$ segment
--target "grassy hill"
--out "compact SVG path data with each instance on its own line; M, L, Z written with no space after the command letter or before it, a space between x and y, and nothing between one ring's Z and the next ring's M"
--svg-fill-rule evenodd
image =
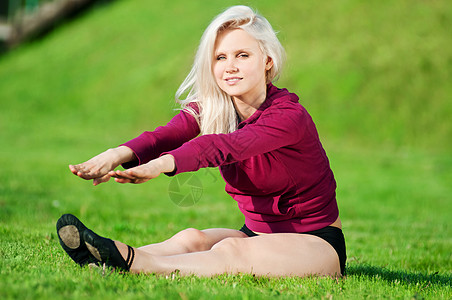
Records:
M388 2L334 1L320 5L317 1L258 1L255 5L271 22L280 33L280 37L288 52L287 70L278 84L298 93L302 102L314 116L323 135L329 138L373 145L385 144L398 147L416 147L446 151L451 149L452 123L447 120L452 113L452 88L449 82L452 77L452 63L451 42L447 30L452 26L451 7L448 1L420 2ZM89 127L90 120L102 118L106 121L119 114L122 125L140 130L149 123L160 124L170 117L174 92L188 71L202 31L214 15L235 2L229 1L194 1L188 5L178 1L157 1L132 4L128 1L119 1L65 26L44 39L18 49L0 60L0 102L10 118L22 118L25 111L42 120L48 116L61 128L65 124L82 120ZM1 128L12 122L2 117ZM75 111L79 114L77 118L69 117Z
M272 23L288 53L288 61L283 77L275 84L297 93L315 120L338 182L338 199L348 246L348 277L337 281L326 278L303 278L272 279L247 276L222 276L212 279L120 275L81 269L74 265L61 250L55 234L55 222L62 213L73 212L100 233L136 246L159 241L186 227L239 227L244 222L234 203L224 192L224 183L216 170L201 170L196 173L203 184L202 200L193 207L183 208L173 205L168 196L169 178L162 176L145 185L123 186L110 182L95 188L70 174L66 165L83 161L100 152L165 123L175 112L174 93L190 68L199 39L205 27L215 15L236 1L139 1L121 0L94 10L54 31L44 38L24 45L0 58L0 258L0 298L67 298L94 297L210 299L214 297L271 298L353 298L452 298L452 263L450 252L452 245L450 219L452 187L452 122L448 121L452 113L452 46L449 30L452 26L452 4L448 1L298 1L250 0L245 3L257 8Z

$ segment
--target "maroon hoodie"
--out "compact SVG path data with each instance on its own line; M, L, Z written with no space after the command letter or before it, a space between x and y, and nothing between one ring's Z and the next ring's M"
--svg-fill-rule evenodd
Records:
M133 150L139 161L123 165L127 167L143 164L161 155L170 154L174 156L176 169L171 175L192 171L207 167L218 167L226 183L225 191L238 202L238 207L245 216L245 224L253 231L266 233L289 232L305 232L320 229L333 223L339 215L335 194L336 184L325 152L320 142L314 122L304 107L298 103L298 97L294 94L269 84L267 88L267 97L265 101L253 115L239 124L237 131L227 134L211 134L198 136L200 130L195 118L185 111L181 111L165 126L158 127L154 132L145 132L138 137L124 144Z

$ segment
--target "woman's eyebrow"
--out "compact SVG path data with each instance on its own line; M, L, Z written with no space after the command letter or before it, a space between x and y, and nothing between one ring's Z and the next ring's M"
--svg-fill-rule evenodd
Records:
M240 48L242 49L237 49L230 51L216 51L215 54L216 55L224 54L228 52L238 53L243 52L252 52L252 49L250 48Z

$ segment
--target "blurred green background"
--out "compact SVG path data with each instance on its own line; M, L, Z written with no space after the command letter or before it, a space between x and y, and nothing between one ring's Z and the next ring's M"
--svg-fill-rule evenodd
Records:
M201 34L212 18L226 7L240 3L254 7L270 20L287 52L288 60L282 78L275 84L298 94L301 102L313 116L338 181L338 199L349 249L350 278L378 274L384 278L386 273L362 267L368 265L409 273L434 272L448 276L449 287L442 295L450 295L452 232L451 226L452 162L452 84L452 40L449 32L452 27L452 1L277 1L273 0L249 1L165 1L123 0L99 7L57 28L44 38L27 43L0 57L0 221L2 233L2 278L17 292L21 287L4 278L21 278L29 265L34 269L49 258L45 251L39 254L27 252L30 258L28 265L14 258L24 256L23 247L48 247L59 262L72 267L55 240L54 223L62 213L73 212L106 234L133 244L142 244L161 240L186 227L239 227L243 220L234 203L223 191L224 185L217 171L198 171L204 186L203 199L191 208L178 208L168 198L169 179L163 176L146 185L124 186L109 183L93 188L70 174L67 165L84 161L96 154L165 123L176 113L174 93L190 69ZM407 284L399 296L427 293L428 289ZM361 288L362 295L373 295L370 289ZM54 265L46 263L47 272L55 272Z
M245 1L256 8L272 22L288 54L288 65L278 85L300 94L303 103L313 114L324 138L360 145L404 148L411 147L443 152L451 149L452 124L447 119L452 114L451 91L452 54L448 32L451 24L451 5L445 1L331 1L320 4L316 1ZM30 125L37 118L49 128L56 124L68 136L67 130L71 128L84 133L83 127L92 128L91 120L116 120L127 137L131 128L138 130L167 121L172 113L174 91L189 70L197 44L204 28L215 15L224 8L237 3L233 1L192 1L188 6L179 1L137 1L132 4L125 0L97 10L56 30L43 39L24 46L1 58L0 91L2 110L8 116L2 116L2 134L15 133L11 127L26 119ZM118 128L98 128L97 135L105 137ZM26 130L34 137L39 136L27 130L41 131L38 125ZM2 140L11 140L11 135Z

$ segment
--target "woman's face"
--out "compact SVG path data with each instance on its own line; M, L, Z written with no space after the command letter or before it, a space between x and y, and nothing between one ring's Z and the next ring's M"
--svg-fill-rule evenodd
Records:
M232 30L227 30L219 34L215 44L213 68L214 76L219 87L229 95L250 104L261 96L266 90L266 71L270 69L273 65L272 60L263 53L259 46L258 41L242 29L234 29Z

